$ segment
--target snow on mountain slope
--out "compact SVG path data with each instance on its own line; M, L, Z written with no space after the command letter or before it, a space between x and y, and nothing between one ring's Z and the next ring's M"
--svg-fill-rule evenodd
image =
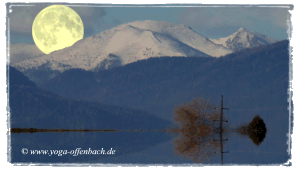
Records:
M157 21L148 20L144 21L138 21L130 23L128 24L135 27L146 30L150 30L152 31L161 33L172 37L194 48L207 54L212 56L217 57L223 56L232 52L231 50L226 48L222 46L217 45L208 39L193 31L191 28L184 25L178 25L171 23L163 21Z
M105 49L106 53L111 53L115 55L119 56L124 64L130 63L138 60L145 59L150 57L169 56L209 56L204 53L193 48L173 38L163 34L149 30L140 29L126 24L119 27L122 30L116 32L113 37L111 37L109 41L106 45L104 49Z
M231 35L227 37L223 38L215 39L211 39L211 41L217 44L221 45L234 51L234 52L245 48L251 48L256 47L260 45L265 45L274 43L278 41L278 40L275 39L252 31L250 31L244 28L240 28L238 31Z
M19 43L21 44L12 44L9 46L10 50L10 62L15 63L21 62L28 59L32 59L44 54L44 53L37 48L35 44L25 44Z
M207 57L211 54L206 50L210 50L214 52L222 48L221 53L225 51L225 54L231 50L222 50L226 48L219 45L217 45L186 27L181 25L171 24L164 24L168 22L148 21L146 23L151 25L146 25L144 29L142 26L136 27L135 28L134 23L128 24L124 24L101 33L81 40L77 42L72 46L37 58L28 60L18 63L12 63L12 65L21 71L24 71L28 69L36 69L40 67L46 67L51 70L63 71L72 68L80 68L88 70L103 69L116 66L128 64L142 59L146 59L151 57L170 56L198 56ZM204 47L205 52L201 51ZM166 25L170 27L166 29ZM164 31L159 31L160 28ZM185 33L187 37L184 37Z

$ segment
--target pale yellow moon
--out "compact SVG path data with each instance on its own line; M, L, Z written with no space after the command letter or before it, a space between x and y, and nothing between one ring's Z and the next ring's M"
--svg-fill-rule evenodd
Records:
M82 39L84 34L84 28L83 23L79 15L72 9L66 6L62 5L52 5L41 10L35 18L32 27L32 33L33 39L36 45L40 50L46 54L48 54L54 51L62 49L66 47L72 46L77 41Z

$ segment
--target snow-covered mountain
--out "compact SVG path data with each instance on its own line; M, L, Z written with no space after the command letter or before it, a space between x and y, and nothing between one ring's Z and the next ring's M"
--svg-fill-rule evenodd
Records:
M40 56L40 55L44 55L44 53L38 49L36 45L34 44L25 44L22 43L18 44L12 44L9 46L10 56L10 62L14 63L15 64L24 61L24 60L36 58Z
M244 28L240 28L238 31L227 37L223 38L215 39L211 39L211 41L215 43L223 46L227 48L232 50L233 52L238 51L245 48L251 48L256 47L261 45L265 45L274 43L279 40L277 40L273 38L251 31L248 30Z
M244 48L255 47L264 44L269 44L275 42L276 40L254 32L241 28L235 33L225 38L215 39L210 40L192 30L191 28L184 25L179 25L163 21L155 21L147 20L133 22L121 25L87 38L81 40L77 42L72 46L49 54L43 54L33 45L24 44L12 45L10 49L11 60L10 65L16 68L38 84L40 84L54 77L61 72L74 68L78 68L95 71L128 64L140 60L147 59L152 57L171 56L169 57L178 56L191 57L195 56L200 57L219 57Z
M184 25L178 25L171 23L163 21L157 22L159 21L154 21L148 20L146 21L138 21L130 23L128 24L130 25L141 29L148 30L161 33L163 34L174 38L193 48L203 52L209 55L214 57L218 57L223 56L232 52L232 51L225 48L221 46L217 46L213 43L207 38L197 33L191 29L191 28Z
M188 27L187 26L174 24L162 21L139 21L121 25L93 36L80 40L72 46L37 58L31 59L16 63L12 63L11 65L24 72L25 70L32 69L38 69L40 66L52 70L63 71L72 68L81 68L87 70L105 69L116 66L123 65L151 57L170 56L194 56L207 57L211 56L218 57L232 52L232 51L220 45L215 44L208 39L198 34Z

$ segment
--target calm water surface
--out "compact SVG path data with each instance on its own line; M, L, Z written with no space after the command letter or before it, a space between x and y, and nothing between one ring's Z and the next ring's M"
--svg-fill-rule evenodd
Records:
M11 134L11 163L43 163L47 164L62 163L92 163L115 164L150 164L173 165L177 164L182 165L197 165L206 164L221 165L221 159L220 153L213 154L203 162L195 161L187 155L175 153L176 141L180 138L180 134L171 134L164 132L66 132L62 133L31 133ZM287 131L275 131L269 130L263 142L258 146L254 144L248 137L242 137L236 133L230 133L223 136L229 140L224 142L223 151L230 151L223 154L223 162L225 165L236 164L256 165L267 164L284 164L290 157L287 152L288 148L287 141ZM80 148L87 151L90 147L93 150L110 150L111 148L116 151L114 155L83 155L74 156L69 154L61 155L31 155L30 150L65 150L70 151L75 149ZM24 155L21 151L24 147L28 149L28 154ZM203 156L206 152L202 151L197 156ZM189 152L195 156L196 152Z

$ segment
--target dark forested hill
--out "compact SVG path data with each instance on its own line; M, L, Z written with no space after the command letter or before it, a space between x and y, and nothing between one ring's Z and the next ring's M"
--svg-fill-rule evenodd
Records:
M22 127L45 128L92 129L163 129L167 127L171 124L169 121L161 119L144 111L127 108L116 106L110 106L94 102L82 101L76 101L59 96L50 92L45 91L36 87L34 83L30 81L21 73L13 67L9 67L9 102L11 122L11 127Z
M220 96L224 94L224 106L232 108L228 114L229 119L237 119L241 121L249 122L255 115L260 114L263 119L267 117L266 125L276 127L280 120L284 118L288 119L288 97L287 93L289 80L289 51L288 53L289 42L286 40L272 44L244 50L218 58L194 58L176 57L154 58L143 60L130 64L95 73L77 69L64 72L42 86L43 88L69 98L80 100L89 100L107 104L111 104L130 107L144 110L167 119L172 119L174 107L187 101L191 100L195 97L204 97L209 99L216 104L220 104ZM281 123L287 124L288 120Z

